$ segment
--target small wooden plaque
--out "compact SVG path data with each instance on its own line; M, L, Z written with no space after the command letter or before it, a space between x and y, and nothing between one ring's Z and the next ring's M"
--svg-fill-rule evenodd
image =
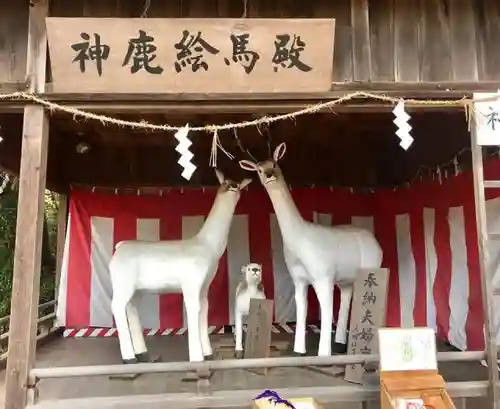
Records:
M444 380L437 370L430 370L428 371L382 371L380 379L381 409L400 409L398 400L402 399L407 400L419 400L423 401L423 405L419 408L418 405L416 409L423 409L429 408L436 409L455 409L455 406L445 389L445 384ZM415 408L415 406L410 407Z
M244 350L244 359L253 358L268 358L270 355L271 337L273 314L273 301L271 300L251 299L248 320ZM267 375L267 368L251 370L262 375Z

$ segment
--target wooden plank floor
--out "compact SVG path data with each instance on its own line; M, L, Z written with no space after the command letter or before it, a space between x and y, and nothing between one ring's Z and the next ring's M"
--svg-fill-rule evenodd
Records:
M107 377L88 377L69 379L48 379L40 382L40 400L64 399L94 396L121 396L129 394L137 395L195 391L195 383L182 381L183 374L148 374L138 377L134 381L118 380L111 380ZM221 371L215 372L211 380L212 390L261 389L259 390L299 386L329 386L346 384L341 377L334 377L298 368L277 368L269 371L267 378L244 370ZM114 338L83 339L73 338L71 339L58 339L41 347L37 353L37 367L110 364L119 363L118 339ZM148 345L152 354L161 355L162 362L188 360L187 336L175 336L173 337L148 337ZM443 364L440 369L447 381L487 380L486 368L482 367L479 362L456 362ZM469 407L487 409L491 406L485 398L469 399ZM358 403L335 404L336 409L357 409L362 408ZM4 379L5 375L3 371L0 375L0 404L3 408Z

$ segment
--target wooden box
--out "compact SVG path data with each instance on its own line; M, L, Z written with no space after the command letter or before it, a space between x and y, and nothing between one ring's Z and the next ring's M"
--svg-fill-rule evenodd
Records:
M380 381L381 409L401 409L397 404L398 398L413 399L422 399L428 409L456 409L451 399L445 389L445 384L444 380L437 370L416 371L387 371L381 372Z

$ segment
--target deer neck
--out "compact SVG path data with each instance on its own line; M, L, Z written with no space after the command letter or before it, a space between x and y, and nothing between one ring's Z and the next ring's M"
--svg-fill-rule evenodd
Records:
M226 249L229 231L231 223L237 202L237 196L230 194L222 195L218 194L208 215L202 227L196 237L206 245L212 248L215 254L220 258Z
M295 237L299 234L304 224L304 221L294 202L289 190L287 186L283 185L278 189L269 189L268 194L272 203L278 222L284 242L287 243L292 242Z

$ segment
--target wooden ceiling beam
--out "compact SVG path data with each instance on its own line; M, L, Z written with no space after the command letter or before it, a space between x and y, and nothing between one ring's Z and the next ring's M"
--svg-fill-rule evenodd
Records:
M460 82L420 83L397 83L393 82L373 83L360 82L334 83L330 91L321 93L271 93L197 94L165 94L151 93L147 94L69 93L62 94L50 92L50 83L46 93L39 95L42 99L75 108L110 113L165 113L182 112L219 113L223 112L232 113L256 113L260 112L273 113L285 113L295 111L320 102L338 99L349 93L360 91L381 95L388 95L395 98L434 99L460 99L475 92L494 90L500 88L500 82L478 82L468 83ZM392 109L392 104L359 98L331 108L336 112L384 112ZM14 110L23 106L25 102L21 100L10 101L0 100L0 110ZM452 109L449 107L440 107L423 105L408 106L408 110L425 109L433 110ZM2 88L0 83L0 93Z

